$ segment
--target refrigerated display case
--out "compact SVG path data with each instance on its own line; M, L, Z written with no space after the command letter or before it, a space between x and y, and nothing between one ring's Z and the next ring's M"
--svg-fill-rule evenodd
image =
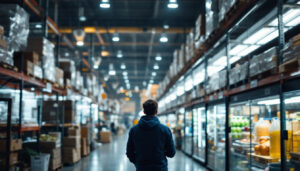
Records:
M221 103L223 104L217 104L208 106L207 115L207 126L208 152L207 150L208 156L208 167L213 170L224 170L226 157L225 156L225 123L226 117L225 104Z
M198 160L204 163L205 162L206 148L206 131L205 133L206 125L206 116L205 107L197 107L193 109L193 157Z
M183 142L184 132L184 108L180 108L176 113L177 118L176 123L175 140L176 147L177 149L181 149L183 148L183 144L182 140Z
M289 161L294 164L299 166L300 162L300 90L295 90L297 91L293 91L284 93L285 104L286 124L286 129L288 133L288 137L287 144L285 144L285 148L287 161Z
M184 134L183 151L186 153L190 155L192 155L192 148L193 128L193 116L192 109L186 109L184 115Z

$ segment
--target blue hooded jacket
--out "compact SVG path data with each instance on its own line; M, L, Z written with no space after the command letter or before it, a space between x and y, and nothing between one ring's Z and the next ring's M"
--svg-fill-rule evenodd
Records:
M157 117L153 116L144 116L140 119L139 123L130 130L129 135L127 146L127 150L126 154L130 161L135 164L137 171L168 171L167 162L167 157L173 158L176 152L172 136L170 129L166 126L162 125L159 121Z

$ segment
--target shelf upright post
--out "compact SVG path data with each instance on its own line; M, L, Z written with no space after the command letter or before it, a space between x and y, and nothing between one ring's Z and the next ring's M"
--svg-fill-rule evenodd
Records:
M22 117L23 105L22 107L23 95L24 81L22 78L19 82L19 124L18 122L19 126L18 133L18 138L21 138L21 134L22 122ZM21 63L21 68L23 71L24 65L24 55L22 52Z
M205 103L205 123L206 121L205 128L205 138L206 136L205 141L206 141L205 145L206 143L205 150L205 166L207 166L208 162L208 138L207 127L207 123L208 119L207 118L208 105L209 104ZM206 87L208 76L207 67L208 69L208 59L205 55L204 57L205 76L204 83L204 87ZM206 95L206 90L205 93Z
M6 159L5 168L6 170L10 170L10 149L11 143L10 145L11 135L11 122L12 108L11 110L12 104L12 99L6 98L1 98L0 101L7 102L8 109L7 112L7 120L6 137Z
M226 111L225 120L225 157L225 170L228 171L229 171L230 161L229 159L230 157L229 153L230 155L229 135L230 131L229 122L229 97L225 97L225 107ZM225 51L227 59L226 76L226 90L229 90L229 79L230 61L230 56L229 52L230 48L230 35L228 32L226 35L226 44Z
M64 122L65 106L65 96L62 96L61 115L61 125L62 123L61 130L61 152L62 157L61 159L63 164L64 154L64 140L63 142L64 138L64 129L65 131Z
M285 108L283 90L283 76L281 73L280 82L280 129L281 127L280 132L282 138L280 139L281 147L280 145L281 157L281 170L286 170L286 166L285 145L285 140L289 139L288 138L288 132L286 131L286 127L285 120L286 122L285 113ZM278 0L277 3L277 8L278 28L278 49L277 53L278 58L277 59L279 64L281 64L283 61L282 56L283 58L283 53L282 51L284 47L285 39L284 32L283 13L283 0Z
M55 104L56 109L56 113L55 117L56 121L55 120L56 127L56 131L59 131L59 95L56 91L56 106Z
M38 103L37 114L38 125L40 128L41 124L41 120L40 122L41 118L40 120L41 116L40 118L41 114L41 108L40 101L38 101L39 105ZM37 152L40 153L40 131L37 131Z

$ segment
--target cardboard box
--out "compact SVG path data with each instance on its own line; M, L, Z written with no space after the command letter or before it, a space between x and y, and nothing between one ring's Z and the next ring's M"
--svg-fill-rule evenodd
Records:
M40 145L41 149L46 149L44 150L48 149L48 150L56 148L61 147L61 143L58 141L40 141Z
M202 37L200 36L205 36L205 15L201 14L200 14L197 19L195 25L195 35L194 40L197 41Z
M4 35L4 27L0 25L0 37Z
M10 159L9 164L11 165L15 165L18 161L18 153L16 152L12 153L10 153ZM6 153L5 155L4 153L0 155L0 166L5 166L6 164Z
M14 140L10 140L10 151L17 151L22 149L22 140L20 139L12 139ZM6 139L1 139L0 142L0 152L6 152Z
M64 137L64 146L67 147L71 147L75 148L80 147L80 137L76 136L78 137L72 136L74 137L68 136L70 137Z
M14 53L14 58L13 56L14 62L14 66L18 67L21 70L19 71L23 71L26 75L33 75L34 71L33 62L31 60L27 60L24 56L23 67L22 69L22 59L21 57L22 53Z
M58 120L58 122L61 122L61 111L60 107L62 106L62 102L59 102L57 105L56 102L51 100L49 101L44 101L43 104L43 110L42 121L46 122L47 123L56 123L56 106L59 107ZM72 123L76 120L75 113L75 102L69 100L65 100L67 101L64 101L65 105L64 118L65 123Z
M3 49L7 49L7 42L0 37L0 47L5 48Z
M65 147L64 150L64 163L74 163L80 160L81 158L81 149L80 147L76 148L71 148Z
M55 170L60 167L62 166L62 161L61 154L60 156L55 158L51 158L49 162L49 170Z
M37 78L42 79L43 78L43 74L42 69L41 67L35 64L33 64L33 76Z
M54 69L56 70L55 74L55 78L56 82L57 83L62 86L64 85L64 74L63 70L57 67Z
M89 140L89 127L81 127L81 137L83 138L87 138L85 139Z
M73 136L77 137L80 136L80 129L78 128L69 128L68 130L68 134L69 136Z
M36 65L40 66L39 56L36 52L32 51L33 52L15 52L14 54L14 58L18 58L21 62L21 58L23 57L24 61L27 60L31 62Z
M87 156L88 154L88 143L86 138L81 138L81 156Z
M61 152L61 148L48 149L47 147L47 149L43 148L41 148L41 152L45 153L50 154L49 168L50 170L54 170L60 167L62 164Z
M103 143L110 143L112 141L111 132L109 131L101 131L100 134L100 142Z

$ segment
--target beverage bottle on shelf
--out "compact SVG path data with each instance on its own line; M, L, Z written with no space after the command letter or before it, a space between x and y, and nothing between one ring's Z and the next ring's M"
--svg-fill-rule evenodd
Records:
M274 158L280 158L280 120L279 122L278 118L273 118L272 121L272 123L269 130L270 130L270 156Z

